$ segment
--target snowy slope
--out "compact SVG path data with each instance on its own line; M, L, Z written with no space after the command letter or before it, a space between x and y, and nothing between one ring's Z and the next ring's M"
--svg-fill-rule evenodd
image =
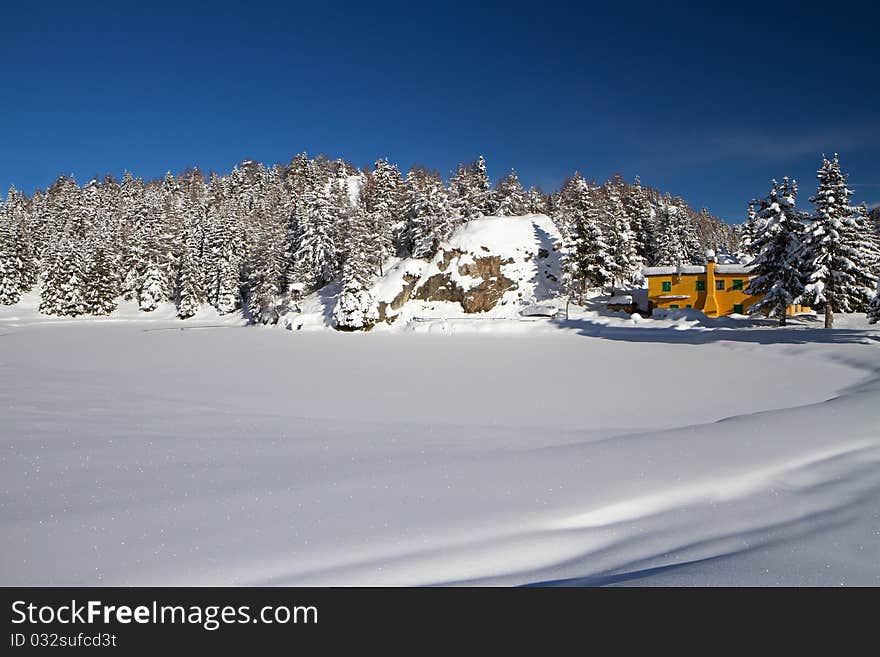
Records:
M783 330L740 322L738 331L685 318L640 323L621 317L587 315L567 323L524 323L528 335L456 336L284 332L203 318L184 329L174 320L41 320L21 309L0 309L0 516L2 584L273 584L600 583L636 577L642 584L695 563L697 583L726 573L736 583L880 584L880 443L878 333L861 325L826 332L803 325ZM843 539L837 550L822 548Z
M487 217L469 222L458 228L431 260L409 258L387 262L385 274L378 279L371 290L389 321L378 326L377 330L425 330L427 321L435 331L443 325L431 321L455 319L471 322L505 319L520 321L523 310L536 302L559 301L559 253L555 249L560 238L558 231L550 218L544 215L529 215L520 217ZM487 261L499 260L501 275L510 281L510 287L485 311L475 312L456 301L443 300L438 294L426 294L427 298L418 298L434 277L448 277L448 283L466 293L493 282L495 278L478 275L475 270L492 268ZM300 304L301 312L287 318L285 326L302 329L331 328L332 306L335 302L336 286L326 290L320 290ZM393 303L403 294L403 302L400 307Z

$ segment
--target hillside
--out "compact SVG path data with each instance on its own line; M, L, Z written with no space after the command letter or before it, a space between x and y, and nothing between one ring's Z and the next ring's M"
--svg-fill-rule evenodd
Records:
M379 328L437 319L519 319L543 312L547 303L561 303L559 285L560 257L557 249L560 235L552 220L545 215L535 214L517 217L487 217L473 220L459 227L430 259L407 258L389 262L390 266L370 289L379 307ZM293 311L284 319L288 328L328 328L338 285L331 285L307 297L299 306L301 312Z

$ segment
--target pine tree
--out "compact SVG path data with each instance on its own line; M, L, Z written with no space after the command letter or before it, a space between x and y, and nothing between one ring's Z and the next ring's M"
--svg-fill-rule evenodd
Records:
M448 195L440 175L435 172L431 172L420 166L413 166L409 172L406 179L407 197L407 224L406 249L414 258L429 258L435 253L440 243L449 238L452 228Z
M200 246L201 237L199 227L194 218L190 215L188 223L185 240L185 246L178 271L177 296L178 318L185 319L192 317L206 300L203 284L204 278L204 272L201 265Z
M369 230L366 237L368 241L368 256L379 276L383 274L384 262L394 254L405 249L403 244L395 245L395 235L401 243L404 239L406 222L402 208L402 180L397 166L389 164L387 160L377 160L374 169L364 186L363 195L366 213L366 220Z
M140 288L146 259L145 249L147 233L148 216L150 212L142 179L135 179L130 172L126 171L121 184L119 206L120 217L119 238L121 245L121 266L122 270L121 293L126 300L135 299Z
M873 297L869 304L867 311L867 318L870 324L874 324L880 321L880 280L878 280L878 284Z
M496 188L495 197L497 204L497 208L495 212L500 216L520 216L525 215L528 211L528 203L524 192L515 170L511 170L509 174L499 182Z
M756 233L757 213L756 206L760 206L762 202L758 200L754 200L749 203L747 211L747 217L741 228L738 245L738 252L742 260L749 262L757 256L757 251L755 244L757 235Z
M90 251L89 263L86 275L85 292L85 299L88 312L95 315L109 315L116 309L119 292L119 284L115 256L106 241L99 238L93 241Z
M167 287L167 281L162 266L155 257L149 260L145 267L140 290L138 295L139 307L143 312L151 312L155 310L161 302L166 300L165 291Z
M609 248L601 227L601 209L598 196L577 173L568 183L563 205L567 216L563 223L567 226L563 236L562 259L563 286L567 291L569 299L576 298L579 305L583 305L584 295L588 288L604 286L614 275L609 266L610 257Z
M8 210L8 205L0 208L0 304L7 305L18 303L22 289L21 272L22 267L17 251L16 236Z
M677 199L672 199L667 195L660 210L657 226L657 247L655 257L655 265L662 266L675 266L683 264L700 264L703 259L703 249L693 224L685 212L683 200Z
M546 195L538 188L533 186L528 189L526 203L528 213L533 214L549 214L548 201Z
M858 210L849 205L849 198L853 192L846 187L846 177L841 171L836 153L832 161L825 158L817 174L819 182L817 193L810 199L815 207L815 213L808 226L804 240L804 270L808 277L804 293L799 301L812 306L825 305L825 328L833 328L833 312L851 312L865 308L877 281L869 270L869 239L865 225L858 218Z
M481 154L472 166L472 177L473 183L472 188L474 196L473 199L474 204L482 216L491 216L497 214L498 204L495 195L491 187L487 172L486 161Z
M76 236L65 234L59 239L49 257L41 292L40 312L51 315L74 316L86 314L89 310L85 294L85 266L81 243Z
M606 261L606 268L610 276L611 292L613 296L615 289L615 282L623 283L639 279L640 273L640 263L636 250L635 240L631 230L629 219L625 213L623 203L620 197L620 186L615 184L606 184L604 196L604 214L602 224L605 228L605 237L604 241L607 246L608 257Z
M335 326L339 330L366 330L372 327L379 319L377 304L370 290L374 277L373 264L366 249L369 242L369 231L371 227L365 207L360 203L350 216L345 249L347 256L342 268L342 286L333 314Z
M307 168L305 184L296 205L297 239L297 247L293 256L294 262L293 273L296 282L303 284L307 290L315 290L330 282L336 274L335 266L337 249L333 242L334 224L334 216L329 187L320 175L313 161ZM381 237L376 239L386 245Z
M628 218L635 243L635 250L639 264L645 264L652 261L656 245L653 221L653 209L641 185L640 178L636 176L634 184L626 188L624 199L624 210Z
M772 317L777 317L781 326L785 325L787 308L804 292L804 276L800 270L801 258L801 239L803 232L803 218L795 205L797 189L796 182L785 177L780 185L774 180L769 194L766 199L754 201L755 215L752 225L753 238L750 245L756 255L753 261L754 273L746 292L763 298L750 309Z

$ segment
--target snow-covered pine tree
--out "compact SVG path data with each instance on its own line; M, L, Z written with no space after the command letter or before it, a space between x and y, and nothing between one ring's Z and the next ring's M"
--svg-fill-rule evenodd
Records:
M867 318L869 323L874 324L880 321L880 280L878 280L878 284L873 297L870 302L867 309Z
M685 211L685 203L679 198L673 199L667 194L661 206L656 230L657 244L654 264L660 266L674 266L682 264L701 264L703 260L703 249L694 226Z
M363 196L369 230L366 236L368 240L367 254L377 272L382 276L385 261L397 252L405 252L405 244L395 244L395 236L403 242L406 222L403 213L403 185L400 173L396 165L392 165L385 159L380 159L375 163L375 167L365 184Z
M801 243L804 227L802 214L796 209L796 182L785 177L780 185L776 180L772 181L771 191L766 198L755 202L755 216L752 224L753 238L750 245L756 255L752 263L755 268L747 289L748 294L762 297L761 301L753 305L750 310L759 312L769 317L778 317L780 326L785 325L787 308L804 292L804 276L800 270L801 260Z
M747 217L740 230L739 236L738 253L741 259L746 262L749 262L756 257L757 253L755 246L756 234L757 212L756 208L761 206L762 201L756 199L750 202L747 209Z
M475 203L471 169L466 164L459 164L451 178L449 192L451 209L454 223L467 222L482 215Z
M635 240L630 227L629 219L625 212L620 193L622 186L618 184L605 184L603 198L604 202L602 224L608 256L606 267L610 275L611 295L615 294L615 283L624 284L635 280L639 280L641 263L636 252Z
M185 232L184 247L178 271L177 292L177 300L178 318L185 319L192 317L206 300L204 288L204 272L201 262L201 253L202 231L195 213L189 212L187 218L187 224Z
M348 223L349 228L346 232L345 260L342 266L341 289L333 314L336 329L349 331L370 329L379 319L377 303L369 288L374 280L374 265L367 249L370 243L369 232L373 229L365 207L360 201L350 215Z
M625 187L623 202L625 212L629 220L631 229L635 242L635 250L639 260L639 264L645 264L652 261L656 245L654 230L653 208L643 190L639 176L636 177L633 185Z
M121 294L125 300L135 299L141 286L141 281L146 261L146 247L148 216L150 212L147 202L143 179L135 179L129 171L125 171L120 188L119 209L119 237L121 252Z
M563 206L567 216L562 222L567 226L563 237L562 258L562 283L568 294L568 299L577 299L578 305L583 305L584 295L589 288L603 286L612 278L613 274L609 267L609 248L601 227L601 208L596 190L592 190L579 174L575 174L566 184Z
M85 299L88 312L95 315L108 315L116 309L119 290L116 256L108 242L101 231L97 231L97 236L91 240L85 286Z
M40 312L52 315L75 316L87 313L89 309L85 294L85 260L82 250L84 243L74 235L64 234L57 241L47 260L41 292Z
M472 164L474 203L482 216L491 216L497 213L498 204L494 193L491 186L487 172L486 162L484 157L481 154L476 161Z
M19 302L22 289L21 273L22 264L18 256L18 249L16 241L16 233L7 205L0 207L0 304L8 306Z
M144 272L138 296L139 308L145 312L151 312L155 310L161 302L166 301L166 289L168 285L164 270L156 254L153 254L147 262L144 268Z
M857 209L849 205L849 198L853 192L846 187L846 176L841 171L837 154L831 160L824 158L817 175L819 182L816 195L810 198L815 207L815 213L808 225L804 239L804 270L807 276L805 291L799 301L815 307L824 306L825 328L833 328L833 312L852 312L865 308L877 282L869 269L869 239L864 224L860 225Z
M449 237L452 229L448 194L439 173L430 171L420 166L414 166L409 171L406 179L407 197L407 226L406 249L414 258L430 258L436 251L438 245Z
M590 185L583 178L579 172L575 172L572 176L565 181L559 192L553 195L550 211L550 216L565 241L568 235L574 231L574 224L578 216L584 212L588 201Z
M528 204L525 193L519 180L515 170L511 170L496 186L495 197L495 201L497 204L496 214L500 216L520 216L525 215L528 211Z
M854 208L851 217L852 221L845 229L845 241L852 246L853 250L859 254L862 268L875 280L880 278L880 236L875 231L866 205L862 203ZM857 311L866 310L866 305L873 296L873 284L869 290L860 289L852 299L852 306Z
M12 245L10 253L14 253L12 259L15 276L18 281L20 294L30 291L36 283L39 273L39 267L36 255L32 228L33 222L31 213L28 209L28 204L24 194L11 187L2 211L6 216L7 228Z
M306 177L302 192L297 201L295 212L297 225L297 248L293 256L293 282L300 283L309 291L318 289L332 280L336 273L335 266L337 249L333 242L334 224L334 216L329 187L326 180L322 177L312 161L304 172ZM377 239L384 245L390 244L390 236L387 240Z
M527 192L526 205L528 213L533 214L549 214L548 200L545 194L538 188L532 185Z

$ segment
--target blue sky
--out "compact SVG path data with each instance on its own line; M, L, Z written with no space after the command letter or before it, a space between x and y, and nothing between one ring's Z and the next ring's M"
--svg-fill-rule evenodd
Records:
M62 173L73 172L80 181L126 168L149 179L193 165L224 172L243 159L285 163L298 151L344 157L361 167L384 155L405 169L418 162L447 174L458 163L484 153L493 179L516 167L523 182L553 189L574 169L600 181L617 172L671 192L730 221L741 221L749 198L766 193L771 177L794 176L801 182L801 206L812 192L821 153L837 151L861 202L880 203L880 110L878 8L841 2L812 10L803 3L698 3L658 8L655 3L400 3L335 3L329 8L291 2L146 3L84 2L15 3L4 8L0 55L0 187L44 188Z

